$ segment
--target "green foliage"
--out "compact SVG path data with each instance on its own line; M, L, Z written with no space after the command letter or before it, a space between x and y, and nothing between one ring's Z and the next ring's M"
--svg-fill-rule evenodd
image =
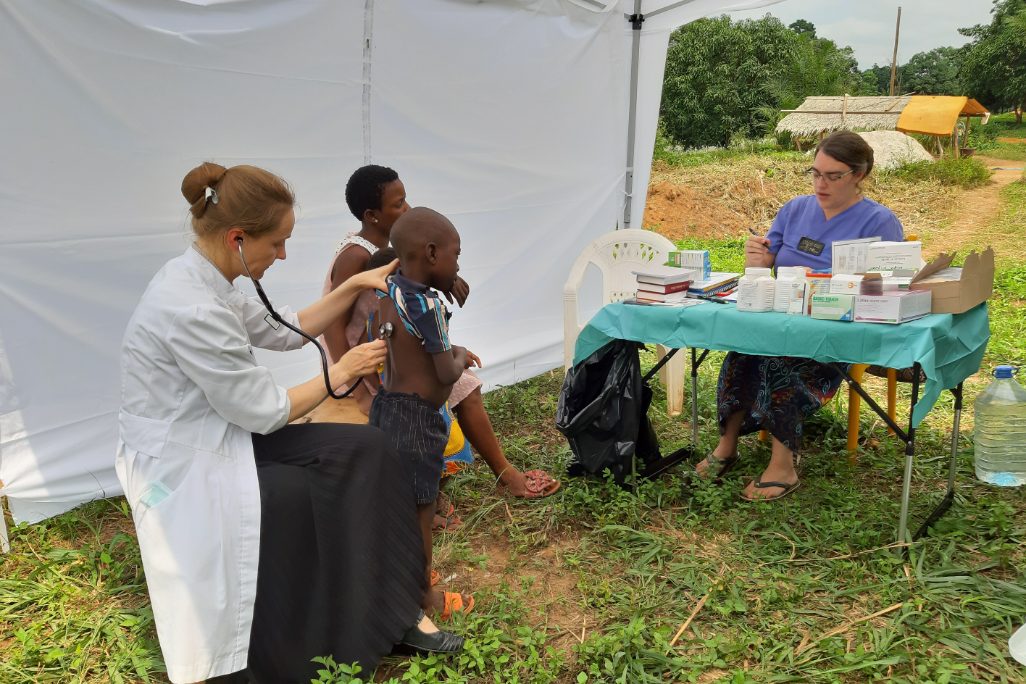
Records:
M813 39L816 38L816 30L814 24L804 19L799 19L789 24L788 28L798 34L806 36Z
M800 32L789 28L773 17L735 22L725 17L697 20L678 29L671 36L664 77L661 119L666 134L671 141L684 147L723 146L736 136L755 137L776 124L780 110L797 106L805 96L857 92L862 84L851 48L839 48L831 41L815 37L814 27L799 25Z
M364 684L365 680L358 676L363 670L358 663L348 664L340 664L335 662L332 656L312 658L312 662L322 666L316 672L317 679L311 680L311 684Z
M979 119L970 119L970 125L967 132L964 120L960 120L958 127L961 142L961 146L970 148L980 151L988 151L998 146L997 138L999 134L999 129L995 126L982 124Z
M890 76L891 70L890 66L882 66L875 64L872 67L862 72L862 76L863 94L870 95L887 95L889 91Z
M973 157L964 157L957 159L949 156L935 161L925 161L910 163L888 172L884 172L902 178L913 180L937 180L943 184L965 188L972 188L981 186L989 182L992 173L982 161Z
M652 629L643 617L633 617L624 625L617 626L603 633L595 633L577 647L579 673L575 681L579 683L657 684L669 678L679 680L680 673L695 668L696 664L677 656L670 656L669 635L666 628Z
M653 154L653 161L662 162L674 167L697 167L713 162L742 158L754 155L775 159L794 159L801 154L787 149L782 149L775 138L745 139L739 136L733 137L726 147L713 147L696 150L687 150L671 142L661 124L657 131Z
M971 96L993 109L1026 108L1026 0L995 0L991 24L959 29L962 34L973 40L961 49L964 55L961 67L961 77L968 89ZM1017 118L1021 123L1021 112Z
M929 51L915 54L900 69L900 93L914 93L928 95L963 95L964 91L959 75L962 57L962 53L959 49L951 47L940 47Z

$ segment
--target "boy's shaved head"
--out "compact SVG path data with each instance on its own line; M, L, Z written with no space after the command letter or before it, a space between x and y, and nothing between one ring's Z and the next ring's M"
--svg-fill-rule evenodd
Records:
M400 259L404 259L421 250L429 243L446 244L453 238L458 238L458 234L452 223L443 215L431 209L424 207L417 207L411 209L402 215L394 224L391 231L390 240Z

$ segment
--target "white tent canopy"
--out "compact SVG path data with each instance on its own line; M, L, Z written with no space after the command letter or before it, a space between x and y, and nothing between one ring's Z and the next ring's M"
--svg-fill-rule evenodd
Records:
M270 271L264 283L273 300L301 307L315 298L339 238L358 226L344 204L343 187L353 169L371 161L395 168L404 180L412 204L435 207L453 219L463 238L462 274L474 289L466 308L454 313L452 336L482 356L487 386L506 385L561 365L561 287L570 264L591 238L617 227L641 225L668 38L672 28L707 14L770 5L772 1L521 0L230 0L142 2L129 0L0 0L0 84L6 96L0 115L3 139L0 173L0 409L0 488L17 520L35 521L91 499L120 493L112 468L119 389L118 352L124 326L151 275L190 243L187 207L177 188L187 170L204 160L257 164L290 180L299 197L298 223L285 260ZM311 377L317 372L315 349L261 356L284 385ZM636 32L626 15L648 13ZM636 108L631 107L632 62L636 73Z

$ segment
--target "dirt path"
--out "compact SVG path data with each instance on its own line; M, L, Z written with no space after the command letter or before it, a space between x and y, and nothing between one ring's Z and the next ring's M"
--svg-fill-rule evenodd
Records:
M924 253L929 256L942 251L957 249L964 244L974 242L973 238L977 238L990 232L988 227L998 218L1000 211L1000 193L1003 188L1023 177L1023 168L1026 163L977 156L977 158L993 170L992 182L987 185L979 188L961 191L952 198L951 206L957 208L955 215L950 222L938 229L931 237L932 244L924 244ZM1000 253L1005 250L995 243L995 250Z

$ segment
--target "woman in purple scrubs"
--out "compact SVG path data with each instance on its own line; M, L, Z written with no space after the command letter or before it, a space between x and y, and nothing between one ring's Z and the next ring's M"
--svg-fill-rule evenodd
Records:
M804 358L754 356L731 352L725 357L718 380L717 407L721 437L715 449L695 468L702 477L722 477L738 462L738 437L765 428L772 436L771 459L764 472L744 489L741 497L750 501L779 499L795 490L800 483L795 467L795 455L802 447L803 422L834 396L843 378L830 366ZM902 225L893 212L862 194L862 182L873 168L873 150L859 134L841 130L825 138L817 148L813 164L808 170L814 194L799 196L781 207L766 237L750 237L745 246L746 266L806 266L816 270L830 269L832 241L874 237L889 241L903 240Z

